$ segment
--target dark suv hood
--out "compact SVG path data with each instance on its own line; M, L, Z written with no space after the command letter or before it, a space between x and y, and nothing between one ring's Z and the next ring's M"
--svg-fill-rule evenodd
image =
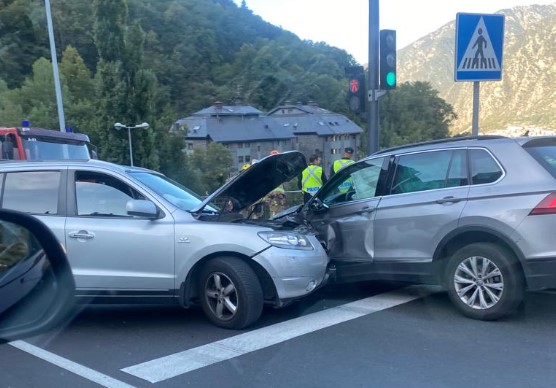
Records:
M307 166L306 160L303 154L297 151L289 151L280 154L267 156L256 163L230 180L206 198L200 206L190 212L195 213L199 213L210 203L214 203L217 198L221 196L230 197L234 198L240 210L244 209L255 203L280 185L291 180L300 175Z

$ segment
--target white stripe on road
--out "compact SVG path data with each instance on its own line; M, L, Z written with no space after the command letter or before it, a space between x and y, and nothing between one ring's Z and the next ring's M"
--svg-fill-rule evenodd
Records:
M67 359L59 356L43 349L23 341L15 341L8 343L12 346L33 355L59 367L71 372L79 376L94 382L104 387L111 388L134 388L133 386L120 381Z
M439 288L434 288L419 286L411 286L406 288L385 293L314 313L228 338L171 355L121 369L123 371L152 383L156 383L223 361L228 360L264 348L325 328L421 298L437 292Z

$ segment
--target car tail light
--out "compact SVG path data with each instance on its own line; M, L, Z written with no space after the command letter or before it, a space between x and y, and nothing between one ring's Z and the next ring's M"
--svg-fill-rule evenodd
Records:
M556 214L556 193L552 193L547 195L544 199L539 202L536 207L532 209L529 215L537 215L552 214Z

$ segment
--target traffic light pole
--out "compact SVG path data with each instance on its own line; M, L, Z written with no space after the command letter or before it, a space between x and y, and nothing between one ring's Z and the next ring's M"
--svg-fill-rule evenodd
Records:
M378 79L379 37L379 0L369 0L369 41L368 64L368 90L369 94L368 99L367 120L368 128L368 132L367 136L368 144L367 150L369 155L379 150L379 120L378 89Z

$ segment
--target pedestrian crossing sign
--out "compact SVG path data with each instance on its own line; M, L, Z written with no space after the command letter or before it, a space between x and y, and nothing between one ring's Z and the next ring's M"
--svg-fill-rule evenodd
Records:
M455 81L488 81L501 80L502 75L504 24L505 19L503 14L477 14L457 13L456 20Z

